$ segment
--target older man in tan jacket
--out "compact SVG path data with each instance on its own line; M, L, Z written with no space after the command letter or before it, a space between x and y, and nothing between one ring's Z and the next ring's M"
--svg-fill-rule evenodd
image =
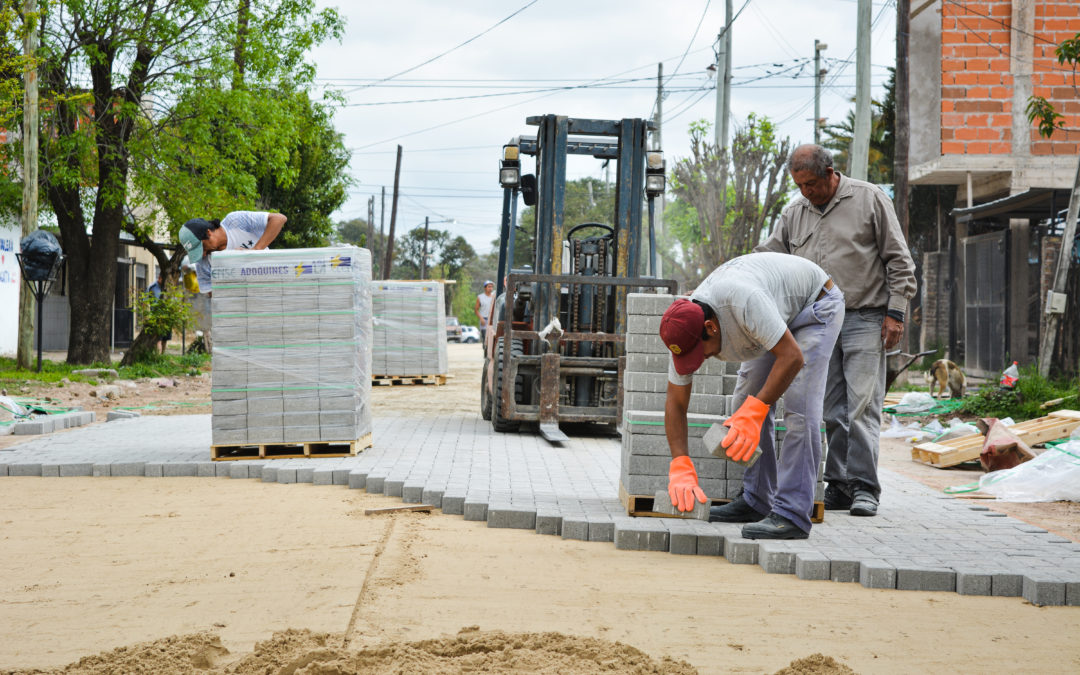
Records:
M843 291L846 303L845 320L831 358L824 405L824 417L828 438L825 504L827 509L849 509L852 515L875 516L881 491L877 470L882 405L885 392L885 353L898 344L903 333L906 307L916 290L914 264L889 197L876 185L847 177L832 169L832 154L818 145L802 145L795 149L788 161L788 170L802 194L785 209L771 236L754 250L790 253L813 261L823 268Z

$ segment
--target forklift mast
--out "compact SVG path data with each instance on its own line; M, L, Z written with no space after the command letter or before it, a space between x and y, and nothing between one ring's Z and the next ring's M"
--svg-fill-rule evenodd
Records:
M655 275L655 238L652 221L653 199L664 192L664 164L661 152L645 150L651 122L642 119L598 120L546 115L527 118L527 124L538 128L535 136L521 135L504 146L499 178L504 190L496 296L497 315L487 342L490 367L485 367L485 418L492 419L497 430L509 430L522 421L539 421L541 433L551 441L567 440L558 427L558 421L586 421L616 424L621 414L621 377L625 359L626 293L659 287L675 292L675 282L644 278L640 271L643 245L649 253L648 273ZM567 157L580 154L615 163L614 209L609 223L565 223ZM513 270L517 195L536 208L531 270ZM536 176L521 175L521 155L535 157ZM648 201L648 240L643 239L642 227L646 197Z

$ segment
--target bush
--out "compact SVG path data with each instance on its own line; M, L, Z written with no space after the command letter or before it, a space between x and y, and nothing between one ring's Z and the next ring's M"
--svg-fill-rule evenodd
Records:
M995 384L985 386L965 398L964 403L957 412L978 417L1014 418L1017 422L1046 415L1051 411L1063 408L1076 407L1080 381L1056 381L1048 380L1039 375L1036 366L1020 367L1020 376L1014 389L1005 389ZM1044 402L1059 398L1065 398L1062 403L1044 409L1040 407Z

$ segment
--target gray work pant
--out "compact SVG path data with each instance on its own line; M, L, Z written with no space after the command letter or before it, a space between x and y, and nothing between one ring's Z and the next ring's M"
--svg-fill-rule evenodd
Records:
M826 392L824 413L828 442L825 481L851 497L856 489L870 492L877 499L880 495L881 489L877 474L881 425L881 412L885 391L886 361L881 332L885 309L871 308L848 311L832 355Z
M752 508L762 513L774 512L786 518L805 531L810 531L817 472L822 456L821 431L823 400L830 356L844 317L844 298L838 287L834 286L820 299L802 311L788 326L803 353L804 365L784 394L784 423L786 431L778 460L774 440L774 408L770 408L763 425L759 442L763 454L746 472L743 479L743 497ZM742 405L748 395L755 395L765 383L775 359L770 352L741 365L734 400L736 407Z

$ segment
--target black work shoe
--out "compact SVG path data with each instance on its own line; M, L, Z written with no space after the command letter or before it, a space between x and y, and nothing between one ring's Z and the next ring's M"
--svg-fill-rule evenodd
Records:
M746 524L742 529L742 537L748 539L781 539L785 540L796 539L808 539L809 533L801 529L785 517L775 513L770 513L763 521Z
M759 512L752 508L741 495L726 505L710 507L709 522L753 523L764 519L766 515Z
M856 490L855 495L850 508L850 514L854 516L861 516L868 517L876 515L878 506L878 500L872 493L860 490Z
M847 510L851 508L853 498L843 491L840 487L829 484L824 491L824 508L827 510Z

